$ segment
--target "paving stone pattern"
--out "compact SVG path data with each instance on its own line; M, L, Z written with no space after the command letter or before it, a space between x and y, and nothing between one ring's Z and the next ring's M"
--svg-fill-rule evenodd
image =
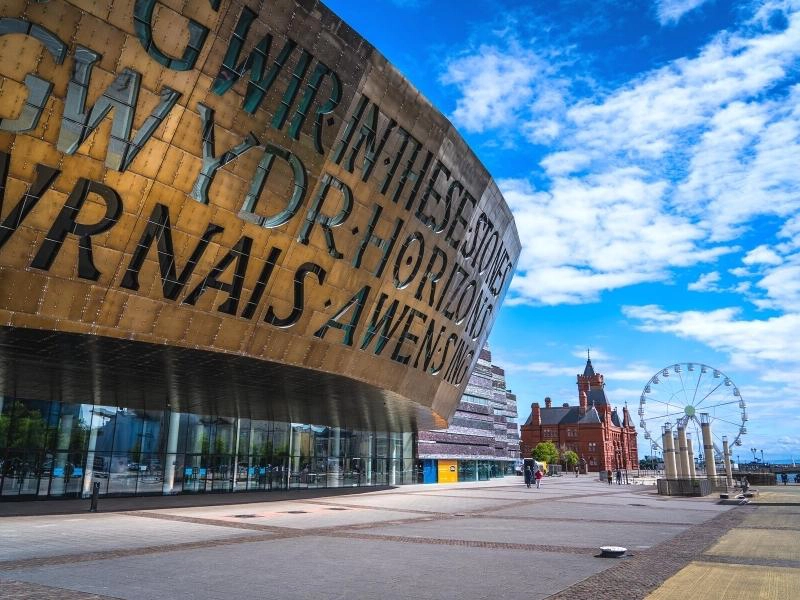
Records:
M541 490L526 489L516 477L499 481L437 486L412 486L357 494L279 495L274 500L235 505L213 502L208 506L188 506L180 499L165 498L151 509L101 515L102 519L76 522L74 515L0 518L0 540L10 532L16 543L0 554L0 597L17 599L62 598L66 600L90 598L167 599L264 598L267 588L271 597L304 599L308 597L358 597L456 599L484 598L503 590L503 596L581 600L643 598L701 554L757 508L720 506L709 499L663 499L645 486L606 486L588 478L550 479ZM85 536L70 549L63 547L64 531L101 524L105 536ZM627 539L632 557L616 560L597 558L599 544L616 544ZM221 564L226 565L223 578L216 575Z
M800 554L798 550L797 532L800 528L800 489L781 490L779 503L772 501L754 503L737 511L736 515L744 517L698 557L668 579L648 596L646 600L667 600L690 597L696 600L784 600L797 597L800 586Z

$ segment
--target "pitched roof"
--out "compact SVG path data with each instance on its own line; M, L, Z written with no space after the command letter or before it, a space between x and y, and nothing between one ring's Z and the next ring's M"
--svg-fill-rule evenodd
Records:
M590 407L587 411L585 415L578 421L582 424L600 424L601 420L597 411L594 407Z
M595 376L595 372L592 365L591 360L587 357L587 362L584 371L583 375L584 377L588 377Z
M541 413L542 425L555 425L561 423L573 422L570 413L577 407L553 407L551 408L542 408Z
M614 425L618 427L622 427L622 424L616 409L613 409L611 413L611 420L613 424Z
M597 388L590 388L587 397L589 407L590 406L608 405L610 404L607 398L603 387L599 387Z

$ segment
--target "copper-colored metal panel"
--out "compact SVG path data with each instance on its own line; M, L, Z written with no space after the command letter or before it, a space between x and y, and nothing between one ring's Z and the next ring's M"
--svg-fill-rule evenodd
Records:
M0 357L19 378L43 363L65 382L64 397L95 394L100 375L106 392L120 404L169 400L191 409L390 429L441 426L453 411L507 289L520 248L512 216L490 176L451 125L392 65L323 5L289 0L220 2L166 0L55 0L45 3L0 0L0 186L0 323L4 324ZM126 389L140 376L142 388Z

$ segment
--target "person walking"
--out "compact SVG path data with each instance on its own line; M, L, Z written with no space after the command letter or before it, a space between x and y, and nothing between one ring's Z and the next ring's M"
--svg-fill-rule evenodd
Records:
M579 475L579 467L576 465L574 469L576 479Z
M618 468L616 471L616 481L618 485L621 485L622 483L622 474L621 469Z
M537 469L535 475L536 486L538 490L540 487L541 480L543 476L541 469Z
M529 465L525 465L524 470L524 478L526 487L529 488L531 487L532 475L531 467Z
M788 481L788 474L785 472L781 474L781 477L783 485L787 485Z
M613 481L612 471L609 468L606 473L608 485L612 485Z

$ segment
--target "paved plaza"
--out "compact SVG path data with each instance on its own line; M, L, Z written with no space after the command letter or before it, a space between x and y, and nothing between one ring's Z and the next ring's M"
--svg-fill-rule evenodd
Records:
M650 486L609 486L585 476L547 479L541 489L527 489L516 476L482 483L412 486L374 490L339 490L255 495L122 499L100 499L100 513L87 513L88 501L1 503L0 517L0 597L77 599L104 598L146 599L377 598L463 599L482 598L632 599L637 598L790 598L800 585L800 488L763 493L757 505L720 506L714 498L660 498ZM597 557L600 545L622 545L630 551L624 560Z

